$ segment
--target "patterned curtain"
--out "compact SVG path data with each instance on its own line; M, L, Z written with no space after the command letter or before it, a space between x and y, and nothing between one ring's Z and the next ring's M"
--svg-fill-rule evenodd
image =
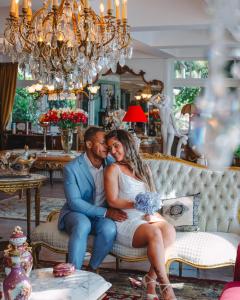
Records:
M1 141L0 145L2 149L3 145L3 134L9 120L9 118L13 108L14 100L16 89L17 76L18 68L18 64L16 63L0 63L0 125Z

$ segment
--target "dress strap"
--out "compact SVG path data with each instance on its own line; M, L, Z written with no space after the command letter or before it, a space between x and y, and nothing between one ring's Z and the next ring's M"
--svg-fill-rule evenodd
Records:
M120 166L116 163L113 164L117 167L117 168L120 173L121 171L121 170Z

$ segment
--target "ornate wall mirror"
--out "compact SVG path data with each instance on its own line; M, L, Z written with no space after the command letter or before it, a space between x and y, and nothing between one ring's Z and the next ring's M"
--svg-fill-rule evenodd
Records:
M117 70L115 74L110 70L101 77L102 80L111 80L109 81L115 80L119 81L119 87L121 91L121 97L115 97L116 104L115 102L112 106L117 106L122 108L126 110L131 101L136 100L142 101L145 97L136 98L136 96L141 95L147 87L152 94L159 93L163 91L164 86L162 81L158 80L154 80L148 81L145 77L145 73L142 69L137 73L127 66L122 67L118 64Z

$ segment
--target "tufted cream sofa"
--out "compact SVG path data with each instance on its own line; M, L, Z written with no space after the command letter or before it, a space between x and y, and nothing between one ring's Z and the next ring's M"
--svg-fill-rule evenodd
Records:
M177 237L175 243L168 251L166 255L166 265L168 269L170 265L173 261L183 262L198 268L213 268L234 265L236 256L237 247L240 240L239 210L240 204L240 168L232 168L222 172L212 171L203 166L181 160L176 158L163 156L159 154L151 155L144 155L151 169L157 190L161 194L163 198L201 193L200 209L200 231L196 232L177 232ZM57 230L57 214L53 214L47 222L42 224L35 229L32 234L32 247L37 251L39 247L44 246L54 251L67 254L68 235ZM111 253L116 257L117 269L121 260L130 261L140 261L146 259L146 248L137 249L133 248L128 248L119 244L115 243ZM91 238L88 246L91 248Z

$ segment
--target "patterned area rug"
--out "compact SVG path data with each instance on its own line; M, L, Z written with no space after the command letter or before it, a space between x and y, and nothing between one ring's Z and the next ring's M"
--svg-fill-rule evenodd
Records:
M18 196L13 196L15 197L7 198L9 199L0 200L0 218L16 219L21 220L26 220L26 200L25 198L21 199L20 200ZM65 201L65 199L55 198L41 197L41 201L40 220L42 221L46 221L46 218L48 214L52 211L57 209L61 209ZM35 207L34 198L32 194L31 209L31 221L35 220Z
M217 300L223 288L224 283L219 281L207 280L191 278L180 278L173 275L170 279L177 298L179 300ZM137 279L139 275L141 278L143 274L130 273L122 271L118 273L108 270L101 270L100 273L106 280L112 283L112 286L103 300L124 299L135 300L142 299L146 299L144 291L140 289L133 289L129 283L128 278L129 276Z

